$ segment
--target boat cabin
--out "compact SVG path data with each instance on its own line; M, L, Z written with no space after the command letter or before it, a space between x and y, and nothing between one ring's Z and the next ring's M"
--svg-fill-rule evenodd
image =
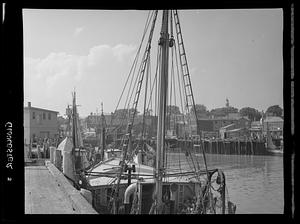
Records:
M154 196L155 185L154 172L154 168L133 162L130 163L128 163L128 167L132 168L129 176L128 168L123 174L128 178L122 178L119 186L120 206L126 206L124 212L138 214L150 214ZM115 190L116 176L121 166L119 166L121 159L113 157L105 161L100 162L97 166L90 170L90 175L86 176L90 186L88 190L92 191L93 199L93 207L101 214L111 214L113 194ZM199 192L201 184L204 187L204 179L200 184L195 178L185 177L179 177L175 175L174 176L170 176L164 180L162 189L163 195L163 201L168 204L166 213L181 213L186 208L186 204L191 203L195 198L196 192ZM139 203L134 203L136 199Z
M104 160L105 160L116 157L119 158L121 158L122 154L122 150L118 149L106 149L104 152Z

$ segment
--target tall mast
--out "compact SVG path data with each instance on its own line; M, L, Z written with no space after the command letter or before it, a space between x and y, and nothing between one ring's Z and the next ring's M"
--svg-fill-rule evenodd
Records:
M106 124L104 115L103 110L103 102L101 102L101 157L103 161L104 156L105 142L105 132Z
M162 24L161 35L159 43L161 50L161 58L159 84L159 91L158 116L157 139L156 162L156 192L157 208L161 208L162 198L162 180L164 165L164 159L163 161L164 156L165 136L165 125L166 103L167 98L168 76L168 51L169 45L168 22L168 14L169 14L168 10L163 10Z
M72 118L73 134L73 144L74 148L78 148L79 147L78 142L79 144L78 140L77 125L77 116L76 99L76 93L74 90L73 94L72 113Z

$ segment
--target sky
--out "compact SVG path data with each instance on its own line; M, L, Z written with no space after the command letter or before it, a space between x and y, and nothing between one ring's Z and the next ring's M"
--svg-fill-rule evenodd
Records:
M24 55L24 106L30 101L32 106L58 111L63 116L66 108L72 101L72 91L76 90L78 110L81 117L100 111L102 101L104 106L104 112L109 113L114 111L132 64L141 39L147 17L149 11L137 10L85 10L23 9ZM231 106L238 108L249 107L265 111L269 106L276 105L283 107L283 63L282 48L283 26L283 13L281 9L231 9L219 10L180 10L179 15L195 99L195 103L204 104L208 110L225 106L227 97ZM158 34L153 37L152 45L156 47L160 30L159 24L154 31ZM161 19L161 11L158 15L158 23Z

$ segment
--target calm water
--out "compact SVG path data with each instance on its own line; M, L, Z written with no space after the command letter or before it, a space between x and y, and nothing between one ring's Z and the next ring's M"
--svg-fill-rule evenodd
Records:
M206 154L206 157L208 168L217 168L222 169L225 174L226 178L227 187L229 195L229 199L237 205L236 213L241 214L248 214L269 213L283 214L284 204L284 195L283 162L283 156L265 156L233 155L222 155ZM203 165L203 159L202 155L198 155L199 160ZM180 157L184 158L184 154Z

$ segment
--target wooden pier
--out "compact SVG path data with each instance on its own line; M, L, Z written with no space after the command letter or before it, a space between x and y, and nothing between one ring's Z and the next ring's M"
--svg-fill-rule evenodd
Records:
M212 154L220 154L241 155L268 155L270 154L267 150L263 141L250 141L232 140L228 141L224 140L213 140L207 141L209 140L195 141L189 141L179 140L178 143L178 147L182 149L187 150L191 149L194 147L196 151L197 152L202 153L202 149L204 149L205 153Z
M202 149L204 149L205 153L212 154L222 154L243 155L270 155L270 152L266 149L264 141L252 140L224 140L220 139L210 140L201 140L201 141L178 139L167 139L166 142L169 146L168 152L184 152L187 150L195 149L197 153L202 153ZM145 142L155 148L156 146L155 140L149 140ZM137 140L133 140L133 145L137 145L139 141ZM121 144L121 140L118 140L116 145L118 146Z
M50 162L46 161L39 160L34 164L29 165L28 163L25 167L25 214L97 214L97 213L92 206L77 189L75 189L61 172Z

